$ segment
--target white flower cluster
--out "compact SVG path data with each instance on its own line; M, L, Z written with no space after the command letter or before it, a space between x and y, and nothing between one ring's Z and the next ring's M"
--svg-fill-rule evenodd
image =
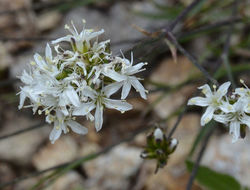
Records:
M95 127L98 132L102 128L103 120L103 110L107 108L119 110L122 113L132 109L132 105L126 102L126 100L132 85L142 98L146 99L146 91L143 86L139 81L140 79L133 75L144 70L142 67L147 63L139 63L133 66L133 56L131 52L131 61L123 57L113 56L110 50L110 40L99 42L97 37L105 32L102 30L95 32L89 29L85 29L85 22L82 30L79 34L72 22L72 29L67 24L65 27L71 34L53 41L52 42L56 55L53 54L49 44L47 44L44 58L37 54L34 55L34 59L31 63L30 72L24 70L20 78L25 85L21 87L20 96L20 102L19 109L26 107L32 107L34 112L40 114L45 113L47 123L54 123L54 127L50 134L50 139L53 144L59 138L62 132L67 133L70 129L76 133L81 134L85 134L88 132L87 128L75 121L76 116L84 116L92 121L95 121ZM110 96L118 91L121 87L121 99L111 99ZM61 42L68 42L69 48L65 49L61 46ZM30 99L31 105L25 106L24 104L26 98Z
M245 84L243 80L240 80L244 87L235 89L231 96L228 95L228 89L230 85L230 81L223 84L216 90L216 86L213 86L214 90L213 92L207 84L200 87L199 88L206 97L196 97L192 98L188 101L188 105L195 105L203 107L207 107L205 112L201 118L201 125L203 126L213 119L218 122L222 123L229 127L229 130L233 137L232 142L236 142L241 136L241 132L245 132L246 126L250 127L250 90Z

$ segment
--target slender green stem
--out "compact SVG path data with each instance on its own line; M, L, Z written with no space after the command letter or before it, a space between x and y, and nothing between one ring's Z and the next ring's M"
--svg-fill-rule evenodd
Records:
M224 46L224 49L222 55L222 60L227 72L227 75L232 84L233 88L236 88L236 84L234 80L231 67L229 61L229 54L230 44L232 33L234 28L234 24L232 23L228 29L226 39ZM237 13L238 5L238 0L235 0L232 6L232 17L235 17Z

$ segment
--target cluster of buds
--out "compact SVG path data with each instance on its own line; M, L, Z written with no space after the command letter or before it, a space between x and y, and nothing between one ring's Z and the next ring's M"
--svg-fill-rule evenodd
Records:
M177 139L172 138L168 139L163 132L161 128L156 127L152 133L147 137L147 144L144 151L140 154L141 158L146 159L154 159L158 162L157 163L155 172L156 174L159 168L163 168L167 163L170 154L172 154L175 150L176 148L178 143Z
M95 122L95 127L98 132L102 128L103 120L103 112L105 108L115 109L123 113L128 110L132 109L132 105L125 101L132 87L138 92L142 98L146 99L146 91L140 81L141 79L134 76L135 74L144 70L142 67L147 63L139 63L133 66L133 55L131 52L131 60L126 59L125 57L113 56L110 50L110 40L99 42L97 37L104 33L104 29L96 32L91 29L85 29L85 22L84 20L82 32L78 33L72 21L72 28L66 25L65 29L69 30L71 34L51 42L55 51L53 53L48 43L45 50L45 58L36 53L34 56L34 61L31 61L29 72L24 70L20 78L25 85L21 88L19 110L23 107L32 107L34 113L45 114L47 123L53 123L54 127L50 134L50 139L53 144L59 138L62 132L67 133L70 129L76 133L81 134L85 134L88 132L87 128L76 122L76 116L83 116L90 120ZM121 99L111 99L110 96L117 92L121 88ZM24 106L25 98L29 98L31 104ZM67 49L63 49L62 42L69 44Z
M236 88L229 96L228 89L231 83L227 82L223 84L217 89L215 85L213 87L213 92L207 84L200 87L199 88L206 97L196 97L192 98L188 101L188 105L195 105L203 107L207 107L205 112L201 118L201 126L203 126L213 119L218 122L230 127L229 128L230 133L233 137L232 142L236 142L240 137L244 138L247 126L250 127L250 91L246 84L245 84L243 80L240 80L244 87Z

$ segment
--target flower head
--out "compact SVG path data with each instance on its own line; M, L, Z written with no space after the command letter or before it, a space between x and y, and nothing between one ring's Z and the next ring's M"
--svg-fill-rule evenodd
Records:
M147 137L147 144L144 151L141 153L141 157L144 159L155 159L157 162L155 173L157 172L159 168L163 168L166 165L170 155L174 152L178 144L178 143L177 139L171 138L167 138L162 129L158 127L156 127L152 133Z
M221 85L217 91L212 92L208 85L205 85L200 88L205 95L205 98L201 97L196 97L189 100L188 105L196 105L204 107L207 107L206 110L201 119L201 125L205 124L212 119L220 123L222 123L229 127L229 132L233 137L232 142L236 142L240 137L243 138L245 137L246 127L250 127L250 93L249 89L246 85L243 80L239 81L244 85L245 88L236 88L234 92L233 92L231 96L227 95L227 92L231 82L227 82Z
M131 85L139 92L144 99L146 99L146 91L138 79L133 75L144 70L142 67L146 64L142 63L133 66L133 57L131 62L124 58L116 56L112 56L110 49L110 40L98 42L98 36L102 34L104 30L96 31L89 29L85 29L85 22L81 32L78 32L72 21L72 28L67 25L65 27L71 34L53 41L52 42L55 52L53 52L49 44L47 44L44 57L38 54L34 54L34 61L31 62L30 71L23 71L20 78L24 85L19 93L20 97L19 109L26 107L32 107L34 113L42 114L46 114L46 122L55 124L49 138L53 144L60 136L62 132L67 133L71 130L76 133L81 134L85 134L89 131L75 120L78 115L95 122L95 127L98 132L103 126L103 113L105 109L115 109L123 113L124 112L132 109L132 105L127 103L125 99L130 91ZM124 91L121 99L109 98L123 86ZM63 49L60 42L65 42L71 45L69 49ZM30 99L30 105L24 105L26 99Z
M215 114L214 116L214 120L224 124L229 125L230 130L230 134L232 134L233 138L233 140L231 141L235 142L239 139L241 135L240 136L241 127L244 125L250 127L250 116L246 114L244 110L247 105L245 101L242 99L238 99L232 106L228 101L224 102L223 103L220 107L222 111L220 114Z
M207 107L206 111L205 112L202 116L201 121L201 125L203 126L209 122L213 117L214 112L217 110L222 103L223 98L227 93L229 87L231 83L230 82L226 82L219 87L217 91L216 88L216 86L214 86L214 90L213 92L207 84L200 87L199 88L205 96L206 97L196 97L192 98L188 101L188 105L195 105L203 107Z

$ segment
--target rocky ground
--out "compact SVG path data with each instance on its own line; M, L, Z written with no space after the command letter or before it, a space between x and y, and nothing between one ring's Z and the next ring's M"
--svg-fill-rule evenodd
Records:
M0 7L0 80L15 79L28 64L35 52L43 54L47 39L54 39L66 34L63 26L73 20L77 27L81 29L81 20L86 19L88 28L100 29L104 27L105 31L104 39L111 39L112 51L116 54L120 54L120 50L126 52L139 40L146 36L134 28L133 25L151 31L166 25L169 21L163 20L152 20L137 15L136 11L145 10L152 13L157 10L148 1L126 1L109 4L99 3L94 6L76 7L72 8L66 12L61 12L57 9L41 10L37 7L37 11L31 8L36 1L26 0L0 0ZM135 109L123 115L113 110L105 112L103 129L99 133L95 132L93 124L86 121L82 121L90 130L89 134L85 136L70 134L62 137L53 145L49 142L48 136L52 126L47 125L31 131L9 138L0 141L0 184L28 174L35 171L39 171L98 151L126 137L134 131L143 127L144 122L139 118L148 110L147 122L166 118L187 101L196 88L198 84L189 84L171 93L161 91L150 94L145 102L132 95L129 101L134 105ZM93 190L184 190L190 174L186 170L185 161L193 144L195 136L200 132L200 115L197 111L186 114L182 120L174 136L179 140L179 145L176 151L170 158L166 167L154 175L155 162L142 160L139 156L146 143L146 135L150 132L146 131L136 136L133 140L116 146L110 151L65 174L46 189L57 190L71 189L76 190L84 189ZM231 144L231 136L224 130L219 130L211 139L201 164L208 166L214 170L232 175L245 185L250 186L250 173L247 169L250 162L249 137L236 144ZM18 99L15 95L18 91L19 83L12 84L0 88L0 136L40 123L45 118L33 114L27 109L21 111L17 109ZM152 81L167 85L176 85L187 80L191 76L198 73L197 69L182 55L178 55L178 65L174 63L169 51L163 55L158 55L154 62L149 62L148 74L146 81ZM10 190L26 190L37 182L41 177L33 177L3 189ZM177 120L175 116L160 125L169 130ZM195 46L195 41L192 48L198 52L206 48L203 42ZM33 38L40 38L36 40L12 40L6 38ZM204 189L196 181L193 189ZM1 13L7 10L17 10L21 10L14 13ZM149 90L154 88L152 84L146 84ZM44 0L39 3L50 2Z

